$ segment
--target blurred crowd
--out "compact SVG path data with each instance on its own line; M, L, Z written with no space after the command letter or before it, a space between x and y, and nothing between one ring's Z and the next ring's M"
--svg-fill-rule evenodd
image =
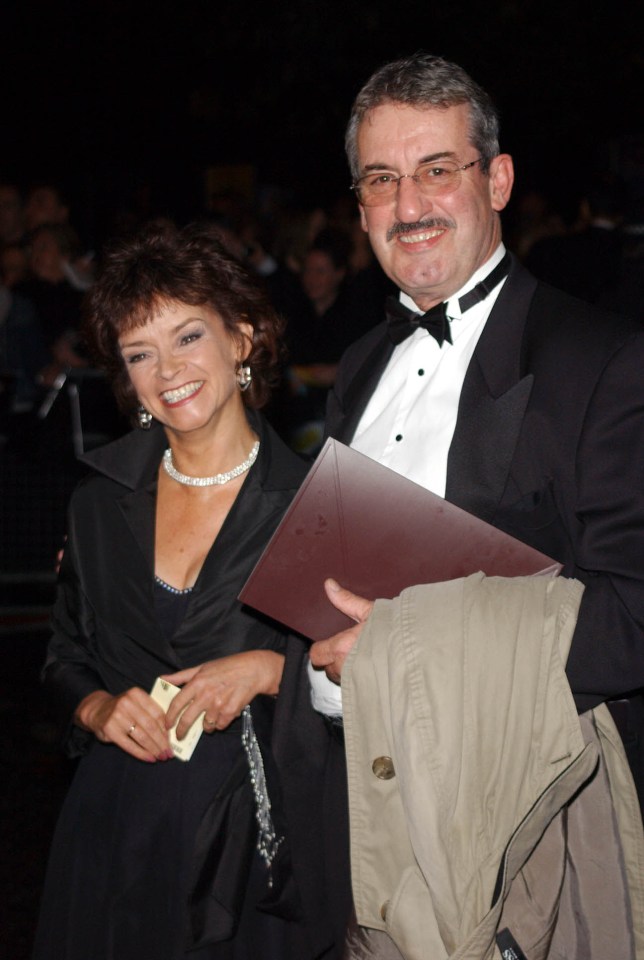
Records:
M232 193L209 197L206 212L195 218L209 223L227 249L264 278L275 306L286 321L283 383L268 412L275 426L293 448L304 454L314 454L320 446L326 392L332 384L343 349L382 318L384 297L393 290L371 253L353 196L348 194L327 208L272 204L270 210L260 210ZM97 375L84 348L80 331L83 297L92 282L104 242L90 250L75 227L74 210L57 184L42 181L23 191L14 183L0 181L0 445L23 441L33 427L46 421L63 386L88 382ZM577 206L566 217L539 191L526 191L511 207L505 227L506 244L537 276L568 292L644 322L644 204L611 175L594 177ZM84 434L74 445L75 452L125 426L115 412L106 429L93 430L86 420L97 413L84 409L64 420L70 429L79 428L82 412ZM141 217L120 213L104 241L141 226ZM100 406L111 403L107 390L100 395Z

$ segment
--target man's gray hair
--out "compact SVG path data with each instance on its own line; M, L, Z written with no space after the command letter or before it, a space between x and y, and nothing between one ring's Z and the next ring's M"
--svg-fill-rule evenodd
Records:
M367 113L376 107L390 102L422 107L446 108L462 104L470 104L470 141L483 159L482 172L488 172L490 160L499 153L499 125L497 112L489 95L458 65L438 57L423 53L418 54L386 64L374 73L362 88L355 99L346 133L345 144L351 172L355 182L360 175L357 147L358 130Z

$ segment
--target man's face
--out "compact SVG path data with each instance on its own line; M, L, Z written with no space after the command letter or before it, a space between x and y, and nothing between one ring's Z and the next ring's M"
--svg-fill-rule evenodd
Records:
M368 233L374 251L386 274L424 310L448 298L464 285L475 270L489 258L500 242L501 231L498 213L508 202L513 181L512 160L506 154L492 159L489 175L482 173L479 163L462 172L460 184L454 192L435 197L424 196L412 178L400 180L395 198L384 205L361 207L362 226ZM395 175L412 174L423 161L452 158L460 166L478 158L477 152L469 141L469 106L464 104L447 108L415 107L391 101L375 108L368 113L360 126L357 139L360 174L381 170Z
M31 191L26 201L24 213L27 230L33 230L44 224L57 224L66 222L68 218L68 209L61 201L57 193L53 188L45 187L38 187Z

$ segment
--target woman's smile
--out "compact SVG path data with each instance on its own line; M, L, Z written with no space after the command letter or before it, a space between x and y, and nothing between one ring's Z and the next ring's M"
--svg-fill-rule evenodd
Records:
M165 391L161 395L162 400L166 406L176 406L195 396L202 388L204 384L204 379L187 383L175 389Z

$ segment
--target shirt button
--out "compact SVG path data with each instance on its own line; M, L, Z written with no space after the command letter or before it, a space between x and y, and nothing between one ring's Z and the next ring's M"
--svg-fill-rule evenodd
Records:
M418 374L419 376L423 376L425 372L422 368L418 370Z
M392 758L387 756L382 756L376 758L373 762L372 767L372 771L377 778L383 780L391 780L395 775L395 771Z
M402 434L398 434L395 438L397 442L400 442L403 438Z

